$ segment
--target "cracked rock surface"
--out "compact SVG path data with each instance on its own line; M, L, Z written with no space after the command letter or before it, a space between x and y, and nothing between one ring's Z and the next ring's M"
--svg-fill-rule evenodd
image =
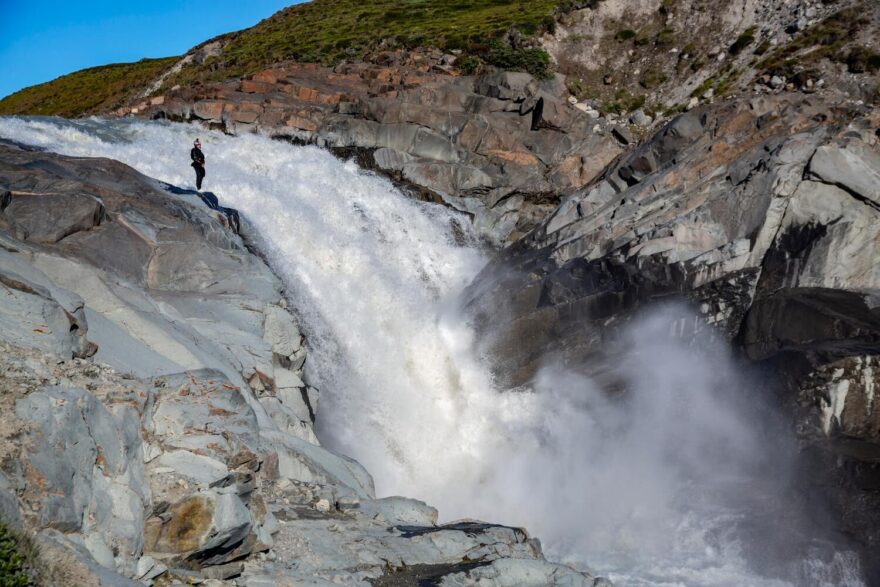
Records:
M520 529L478 522L437 527L437 510L421 502L401 497L375 499L371 475L355 461L320 447L312 426L320 394L303 379L307 352L295 318L287 309L281 282L226 223L227 217L205 206L199 196L150 179L113 160L64 157L2 142L0 146L0 486L0 514L5 522L34 532L44 553L63 568L65 584L116 587L139 585L398 585L429 578L455 585L600 585L601 579L543 560L539 542Z

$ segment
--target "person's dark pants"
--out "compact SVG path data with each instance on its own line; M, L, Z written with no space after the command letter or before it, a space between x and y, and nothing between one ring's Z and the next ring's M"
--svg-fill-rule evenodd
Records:
M202 182L205 176L205 170L203 166L196 164L193 165L196 173L196 179L197 189L200 190L201 188Z

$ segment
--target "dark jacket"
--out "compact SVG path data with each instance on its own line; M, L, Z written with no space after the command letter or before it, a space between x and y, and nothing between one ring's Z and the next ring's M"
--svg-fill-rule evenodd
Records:
M204 155L200 149L194 146L191 152L192 166L197 166L204 167L205 161Z

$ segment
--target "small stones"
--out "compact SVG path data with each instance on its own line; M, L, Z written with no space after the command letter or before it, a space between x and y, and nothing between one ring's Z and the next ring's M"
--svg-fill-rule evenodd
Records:
M650 125L653 121L653 118L647 115L643 110L639 109L632 113L629 119L631 123L636 125L645 127Z
M624 145L628 145L636 142L631 132L624 126L616 125L612 127L612 134L620 143Z

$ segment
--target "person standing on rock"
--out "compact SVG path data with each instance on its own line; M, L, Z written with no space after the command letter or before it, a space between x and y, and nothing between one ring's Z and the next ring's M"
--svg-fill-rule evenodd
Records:
M201 190L202 181L205 175L205 158L203 153L201 150L201 143L197 138L191 151L192 167L195 169L196 175L197 190Z

